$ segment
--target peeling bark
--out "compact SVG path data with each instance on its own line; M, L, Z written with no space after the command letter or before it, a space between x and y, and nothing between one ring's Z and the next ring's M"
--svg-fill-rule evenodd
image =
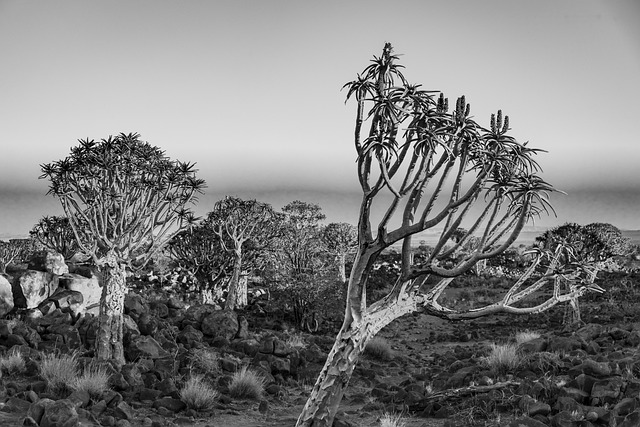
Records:
M105 264L101 269L104 283L100 303L100 309L98 319L98 329L96 339L96 357L100 360L104 360L115 359L120 365L125 363L123 344L123 318L124 302L126 291L126 276L125 265L114 263L112 264Z

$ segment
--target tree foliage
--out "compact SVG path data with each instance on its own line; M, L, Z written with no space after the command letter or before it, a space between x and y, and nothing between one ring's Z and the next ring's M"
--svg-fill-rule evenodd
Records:
M64 216L44 216L34 226L30 232L30 236L39 242L45 247L55 251L61 254L67 260L73 257L79 250L79 246L76 241L75 236L68 217Z
M188 206L205 187L204 181L196 178L194 164L170 160L160 149L140 140L139 134L121 134L115 137L111 136L98 142L89 139L79 140L79 145L71 149L71 154L62 160L42 165L42 177L50 180L49 193L59 198L80 249L99 263L100 258L110 252L121 262L125 262L131 267L142 266L177 232L194 221L194 215Z

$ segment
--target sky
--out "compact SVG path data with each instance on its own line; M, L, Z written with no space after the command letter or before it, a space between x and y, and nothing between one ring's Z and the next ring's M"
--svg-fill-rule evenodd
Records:
M353 144L354 103L346 103L342 86L365 68L386 42L392 42L408 80L430 90L442 90L451 101L464 94L478 123L488 127L490 114L501 108L509 117L513 136L547 152L538 157L546 180L565 193L552 196L557 215L538 219L535 226L547 227L569 222L609 222L623 229L640 229L640 138L636 129L640 112L640 8L638 0L583 0L395 1L392 8L387 1L192 1L0 0L0 238L25 236L41 216L63 213L58 200L46 195L48 182L40 179L40 165L64 158L80 138L100 139L123 132L136 132L174 159L195 162L208 187L195 209L201 215L211 210L215 201L227 195L258 199L279 208L296 199L321 204L328 221L356 222L360 197Z

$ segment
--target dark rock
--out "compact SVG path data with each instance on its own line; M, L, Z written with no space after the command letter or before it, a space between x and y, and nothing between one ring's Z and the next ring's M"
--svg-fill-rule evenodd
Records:
M568 353L574 350L581 349L582 347L582 341L575 337L564 337L554 336L549 339L547 350L549 352L564 352Z
M171 309L181 310L185 308L186 307L185 303L181 300L175 297L170 297L167 303L168 308Z
M148 312L149 308L145 301L140 295L130 292L125 296L124 305L124 312L135 320L139 319L139 317Z
M149 303L150 311L152 314L162 319L168 317L169 313L169 309L167 305L161 302L157 301L154 301Z
M202 342L203 338L203 333L199 330L195 328L191 325L187 325L184 329L177 334L176 339L177 342L183 344L186 348L190 349L195 347Z
M75 407L74 403L66 399L62 399L52 403L45 408L44 414L40 423L40 427L75 427L79 425L79 417Z
M169 353L161 347L159 343L153 338L149 336L139 336L132 340L131 344L126 350L126 355L129 361L134 361L140 358L158 359L170 357Z
M233 311L229 310L219 310L208 315L202 319L201 330L205 335L213 337L223 337L230 341L236 336L239 330L239 326L237 314Z
M625 416L635 411L638 407L638 399L628 397L621 400L614 406L614 410L617 414L621 416Z
M544 423L535 419L526 416L515 420L511 421L508 425L507 427L549 427Z
M153 408L164 408L174 413L176 413L186 408L186 404L181 401L182 400L166 397L158 399L153 402Z
M126 381L130 387L135 388L141 388L145 385L141 373L136 364L124 364L121 369L121 373Z
M620 395L623 384L622 378L618 377L613 377L601 380L594 383L591 393L592 405L597 406L604 403L615 403L619 395Z
M27 411L27 415L35 420L39 425L41 421L45 411L48 406L54 403L54 401L47 398L43 398L38 401L30 405Z
M128 403L121 401L115 406L114 411L114 416L118 419L132 420L134 417L134 411Z
M28 410L32 403L26 400L20 398L14 397L10 397L4 404L2 408L2 412L16 413L20 413L25 412Z

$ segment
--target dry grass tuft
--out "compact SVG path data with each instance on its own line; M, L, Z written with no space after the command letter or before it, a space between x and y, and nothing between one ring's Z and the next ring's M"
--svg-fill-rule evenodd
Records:
M508 373L511 373L521 365L522 359L518 351L518 347L516 344L509 343L505 344L491 344L491 351L488 356L482 358L482 363L492 371L495 375L504 375Z
M219 354L216 352L206 348L201 348L193 351L191 358L191 368L196 371L204 373L218 373L220 370Z
M364 352L365 355L375 359L385 361L392 360L395 356L393 351L388 341L383 338L374 337L367 343Z
M51 353L42 356L39 367L39 372L40 376L46 383L49 390L54 393L61 393L70 390L72 385L76 381L78 374L78 362L76 353L58 355Z
M219 393L205 381L203 377L199 375L193 375L186 381L180 391L180 398L189 408L199 411L208 411L214 409L215 402L219 395Z
M261 398L264 392L264 388L266 384L266 380L261 376L255 372L247 369L247 367L243 367L241 370L235 373L229 386L229 392L232 397L239 398L257 399Z
M521 331L516 333L515 338L516 344L519 345L524 344L522 343L528 342L541 337L541 334L537 332L533 331L525 330L526 331Z
M4 357L0 358L0 371L9 375L19 373L24 373L26 370L26 362L21 352L14 350L10 350Z
M400 414L395 415L387 413L384 413L380 419L380 427L406 427L406 422Z
M70 388L77 391L84 391L88 393L92 399L97 400L101 398L106 391L110 389L109 382L110 376L105 366L90 366L84 367L83 374L79 376L71 383Z

